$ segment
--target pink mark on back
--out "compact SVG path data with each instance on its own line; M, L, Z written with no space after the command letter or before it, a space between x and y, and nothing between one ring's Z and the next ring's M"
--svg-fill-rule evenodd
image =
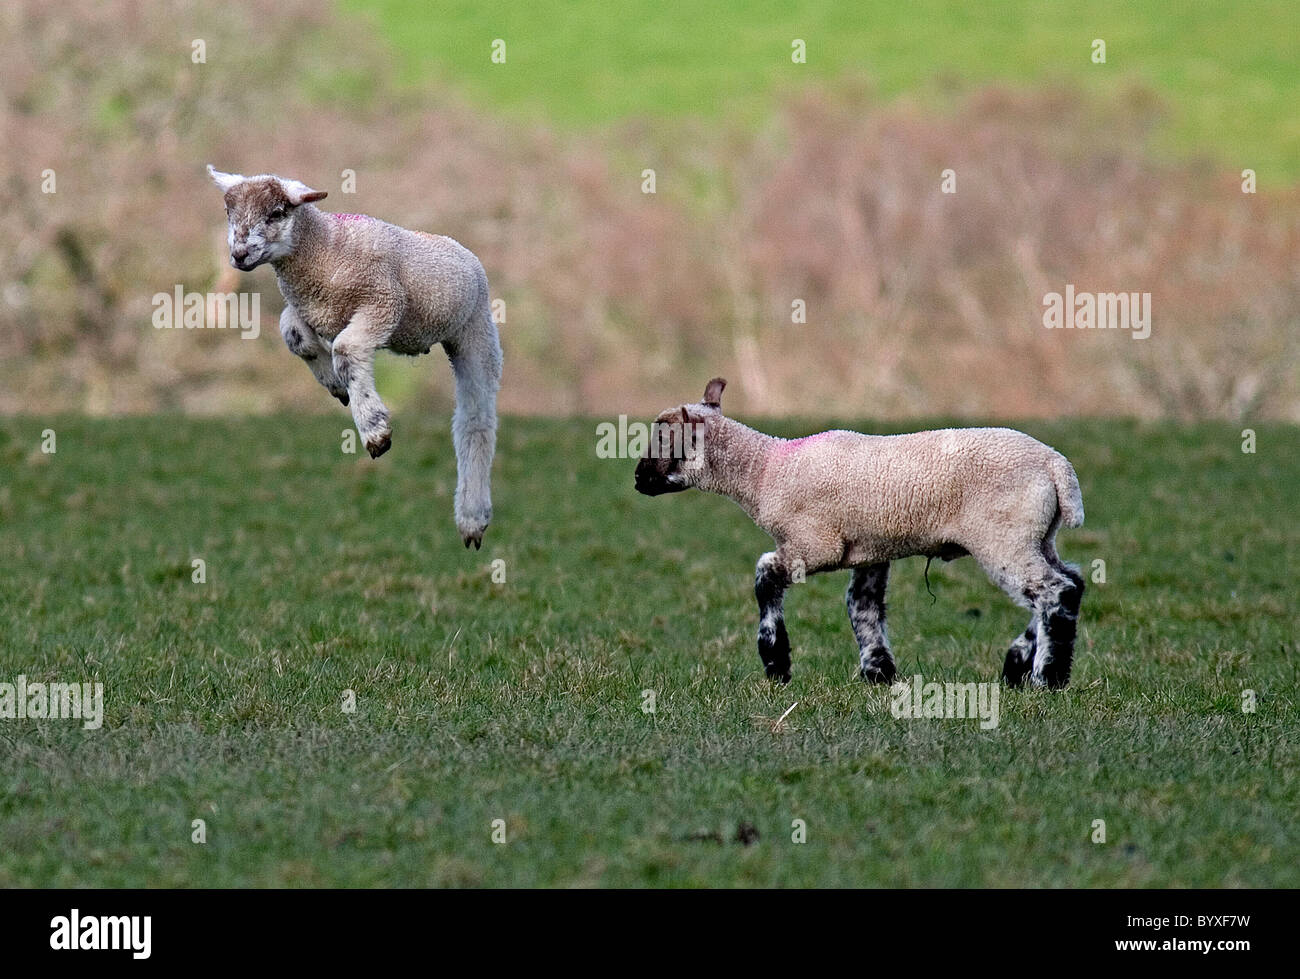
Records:
M367 220L372 220L368 215L345 213L331 213L330 216L335 219L344 221Z
M775 448L776 455L782 457L833 435L833 432L823 432L816 434L796 439L788 440L778 444Z

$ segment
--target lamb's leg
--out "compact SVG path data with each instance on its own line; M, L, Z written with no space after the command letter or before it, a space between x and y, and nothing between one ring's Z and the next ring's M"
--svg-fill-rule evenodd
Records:
M1065 687L1069 680L1078 619L1084 588L1084 580L1077 571L1061 562L1049 545L1047 557L1054 573L1038 601L1038 634L1030 681L1035 686L1057 689Z
M759 560L756 568L755 593L759 608L758 651L768 677L787 684L791 677L790 645L783 617L783 596L791 581L791 574L777 552L767 552Z
M453 442L457 460L458 477L455 498L455 512L457 525L466 547L473 543L476 549L480 547L484 532L492 518L490 481L497 426L496 402L502 368L502 356L495 325L486 306L455 340L443 342L456 378L456 404L452 424Z
M356 427L371 457L376 459L392 445L388 411L375 391L373 362L376 349L386 345L392 329L377 317L359 311L333 341L333 365L339 379L347 390Z
M324 387L346 407L349 403L349 395L346 387L340 380L334 368L330 346L313 331L301 318L293 307L286 305L280 319L280 330L289 350L307 364L318 381Z
M1033 613L1029 628L1013 642L1004 664L1003 677L1013 686L1021 684L1027 672L1033 686L1059 688L1068 682L1076 621L1083 588L1082 578L1058 559L1049 541L1026 541L1009 555L972 552L991 579L1019 604L1030 608Z
M885 599L889 570L888 562L854 567L846 595L848 614L860 651L860 674L864 680L874 683L891 683L895 675L895 664L888 645Z

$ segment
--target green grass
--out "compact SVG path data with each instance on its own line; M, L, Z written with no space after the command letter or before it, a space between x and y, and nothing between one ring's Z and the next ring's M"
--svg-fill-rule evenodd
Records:
M483 104L527 117L579 126L610 123L629 117L739 119L758 125L770 115L777 95L809 82L849 75L869 78L883 96L918 95L924 99L990 82L1075 85L1104 96L1138 83L1154 89L1171 113L1159 140L1167 151L1216 157L1235 169L1255 168L1264 185L1300 178L1300 68L1293 41L1300 33L1300 6L1286 0L1168 2L1164 0L1092 0L1086 3L1034 0L964 3L947 0L845 2L841 0L756 0L743 4L664 3L660 0L632 0L615 7L593 0L557 4L493 3L469 0L432 4L419 0L342 0L344 10L369 16L394 47L405 78L458 89ZM793 64L790 45L796 37L807 43L807 64ZM494 38L506 41L506 63L493 65L489 53ZM1106 65L1091 63L1093 39L1106 40Z
M1300 886L1294 579L1300 430L1261 425L1256 455L1242 454L1236 428L1075 421L1026 426L1073 458L1083 482L1089 524L1061 535L1063 555L1085 567L1105 559L1108 583L1088 587L1073 685L1063 694L1005 693L998 728L983 732L968 720L896 721L884 693L855 681L856 654L842 605L843 573L797 585L787 602L796 676L779 690L763 679L753 644L752 565L768 541L729 501L697 494L646 500L631 490L631 462L595 459L595 422L503 420L495 479L497 516L482 553L463 550L450 517L454 469L444 418L397 417L394 450L377 463L339 452L344 414L234 421L179 419L0 419L0 681L99 679L107 690L104 728L85 732L77 721L0 720L0 885L905 885ZM895 566L890 625L902 674L991 681L1024 617L967 561L931 566L932 605L916 559ZM741 821L762 833L755 846L731 842ZM40 432L57 431L57 454L39 453ZM191 558L206 560L207 584L191 583ZM789 842L794 818L807 821L807 844ZM207 820L207 844L190 842L193 819ZM505 819L508 843L491 843L491 821ZM1242 689L1257 691L1258 712L1242 713ZM1107 843L1089 842L1094 819L1106 820ZM645 689L657 691L657 713L640 710ZM341 711L343 690L357 692L356 713ZM493 560L505 561L506 583L491 582ZM770 722L797 701L784 732ZM776 427L788 435L817 427L789 422Z

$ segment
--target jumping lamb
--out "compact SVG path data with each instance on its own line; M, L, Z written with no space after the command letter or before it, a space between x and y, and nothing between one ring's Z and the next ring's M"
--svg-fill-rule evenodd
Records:
M1070 462L1055 450L1020 432L1003 428L944 429L889 437L836 430L791 440L765 435L721 414L720 400L726 381L717 377L708 383L702 402L668 409L657 417L648 448L635 469L635 488L650 496L696 488L730 497L776 542L776 549L763 555L757 563L755 589L759 610L758 651L768 676L785 684L791 675L790 645L783 618L783 594L806 574L852 568L846 602L859 649L861 678L874 683L891 683L896 673L885 626L885 594L891 560L920 555L950 561L969 554L1016 603L1033 611L1028 627L1010 646L1002 673L1007 684L1056 688L1067 685L1084 583L1081 575L1057 556L1054 540L1058 527L1081 527L1084 513L1079 483Z
M270 175L245 176L217 171L209 164L209 174L225 196L231 265L244 272L270 261L286 304L279 325L289 350L304 360L320 383L345 406L350 406L359 433L372 459L381 455L392 445L388 411L374 388L374 352L382 347L407 356L428 353L434 344L441 344L450 359L456 381L456 403L452 427L458 474L455 502L456 523L464 543L478 548L492 516L490 477L496 437L496 400L503 363L484 267L472 252L451 238L407 230L365 215L324 213L312 204L328 196L296 180Z

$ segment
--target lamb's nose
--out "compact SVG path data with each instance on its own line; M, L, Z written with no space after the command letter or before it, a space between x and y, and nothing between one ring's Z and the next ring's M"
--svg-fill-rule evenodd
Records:
M241 263L246 259L248 252L246 248L232 248L231 255L234 260Z

